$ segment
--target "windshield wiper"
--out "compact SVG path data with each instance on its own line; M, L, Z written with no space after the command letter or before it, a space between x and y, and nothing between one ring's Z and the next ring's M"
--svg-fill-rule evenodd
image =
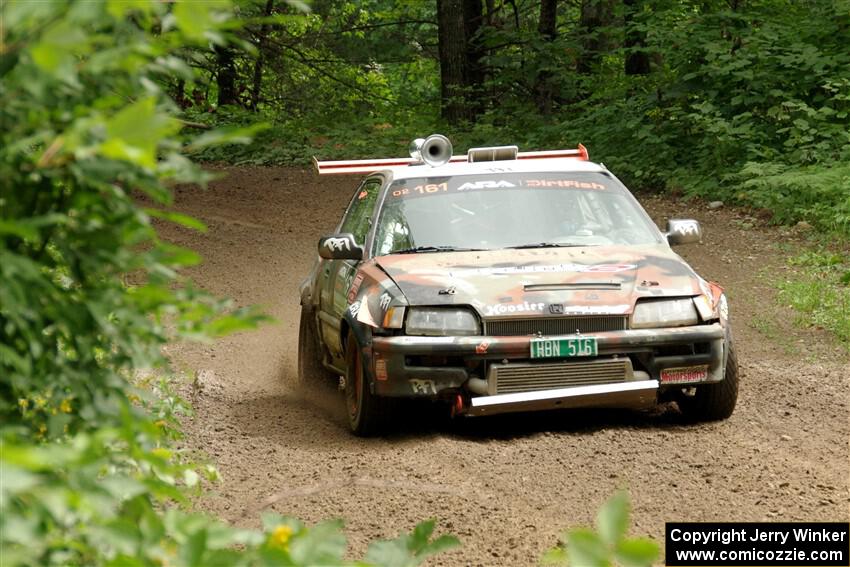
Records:
M446 246L419 246L390 252L394 254L425 253L430 252L442 252L465 251L481 251L485 249Z
M533 243L504 247L507 249L515 249L538 248L570 247L576 247L593 246L588 244L582 243L567 243L545 242L540 242L538 243Z

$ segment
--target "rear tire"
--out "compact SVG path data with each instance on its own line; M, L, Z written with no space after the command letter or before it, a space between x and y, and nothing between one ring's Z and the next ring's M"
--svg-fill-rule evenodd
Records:
M723 420L731 416L736 405L738 390L738 367L736 351L730 340L724 380L716 383L697 386L694 396L682 396L678 401L679 407L686 419L695 422L703 422Z
M298 383L300 387L326 386L338 381L338 376L325 368L322 361L323 357L321 348L319 343L313 311L306 307L302 306L299 328L298 357Z
M349 332L346 345L345 403L351 431L357 436L366 437L377 435L383 432L387 423L390 419L393 407L393 399L374 395L371 391L369 380L369 374L364 366L358 343L353 333Z

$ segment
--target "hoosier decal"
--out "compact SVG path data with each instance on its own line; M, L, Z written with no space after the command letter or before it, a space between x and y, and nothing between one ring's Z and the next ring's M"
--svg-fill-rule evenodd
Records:
M541 302L539 303L530 303L526 301L525 302L516 304L506 304L502 303L489 305L484 305L485 316L493 316L525 312L539 312L543 311L545 304Z

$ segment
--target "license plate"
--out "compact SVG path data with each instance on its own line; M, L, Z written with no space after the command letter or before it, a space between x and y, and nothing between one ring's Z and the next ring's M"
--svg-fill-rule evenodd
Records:
M680 383L701 382L708 379L708 365L701 365L699 366L672 368L665 369L661 371L661 383Z
M594 337L582 337L551 339L543 338L535 339L531 339L531 358L579 357L590 356L597 356L597 339Z

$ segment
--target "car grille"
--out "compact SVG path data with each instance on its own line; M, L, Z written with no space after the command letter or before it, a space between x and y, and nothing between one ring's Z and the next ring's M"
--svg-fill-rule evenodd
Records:
M485 321L485 335L494 336L559 335L575 334L577 331L583 334L608 331L619 331L627 329L627 317L618 315L558 317L527 319L506 319Z
M490 376L491 384L495 384L495 394L518 393L597 384L621 382L633 376L631 361L627 358L561 363L539 363L493 364L490 368Z

